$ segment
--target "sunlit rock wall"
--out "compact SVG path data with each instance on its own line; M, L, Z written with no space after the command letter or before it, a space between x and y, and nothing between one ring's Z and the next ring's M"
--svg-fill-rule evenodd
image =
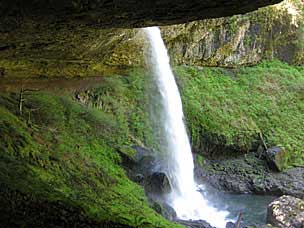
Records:
M255 64L265 58L269 59L276 58L290 63L299 64L304 64L303 53L303 45L304 41L303 32L303 3L296 1L286 1L279 4L264 8L248 14L224 18L199 21L185 24L163 27L163 35L173 60L176 64L185 64L232 67L239 65Z

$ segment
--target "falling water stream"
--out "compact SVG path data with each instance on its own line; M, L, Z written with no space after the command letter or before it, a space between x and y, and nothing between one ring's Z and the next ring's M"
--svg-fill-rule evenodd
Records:
M164 129L165 152L168 156L168 175L172 187L172 191L168 197L168 202L176 211L178 218L186 220L206 220L212 225L220 228L225 227L228 212L224 211L220 211L213 207L209 203L198 190L198 187L194 179L194 164L191 149L184 122L184 117L182 108L182 104L178 88L172 71L170 65L169 59L166 48L161 36L160 29L157 27L144 28L150 44L151 55L149 60L154 74L156 78L157 87L161 95L161 104L163 119L162 125Z

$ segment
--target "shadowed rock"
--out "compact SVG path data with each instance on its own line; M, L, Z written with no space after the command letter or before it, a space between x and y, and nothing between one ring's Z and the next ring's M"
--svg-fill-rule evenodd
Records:
M56 0L52 1L44 0L39 1L33 0L26 1L20 0L4 0L0 2L0 15L3 17L0 20L8 28L19 24L27 18L42 22L47 20L48 22L63 21L68 24L71 21L78 21L79 23L91 26L114 27L141 27L154 25L175 24L201 19L209 18L213 18L245 13L267 5L278 3L281 0L255 0L251 1L243 0L238 1L222 0L208 0L204 1L200 0L187 1L181 0L123 0L78 0Z
M270 169L274 171L281 171L284 169L285 163L286 153L282 148L278 147L271 147L273 148L269 148L266 152L265 155L267 163Z
M231 192L244 193L267 194L277 195L280 196L284 194L289 195L304 199L304 168L301 167L288 169L281 172L273 172L269 169L266 161L253 155L241 156L236 158L213 160L205 159L204 164L201 168L196 163L195 175L203 181L207 182L217 189Z
M167 194L171 192L171 186L168 178L165 173L161 172L155 172L148 176L146 180L145 187L146 191L152 193L152 194L161 195Z

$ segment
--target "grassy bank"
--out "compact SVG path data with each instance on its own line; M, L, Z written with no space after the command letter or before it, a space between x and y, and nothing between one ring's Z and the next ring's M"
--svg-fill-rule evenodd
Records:
M260 144L263 139L268 147L275 146L282 146L288 153L286 160L286 166L304 166L304 146L303 142L304 134L304 67L295 67L276 61L267 61L253 67L243 67L238 69L204 68L199 70L192 67L178 67L175 69L181 89L188 127L191 135L192 142L194 147L200 145L203 137L209 138L209 141L236 148L244 152L248 151L256 144Z
M23 93L22 108L20 110L20 92L0 93L0 182L13 190L17 190L51 202L59 201L82 208L87 216L99 221L110 221L137 227L174 227L178 226L163 219L149 207L142 188L128 179L122 167L120 153L124 153L130 156L134 155L131 145L141 145L151 148L157 148L154 131L149 121L148 108L151 97L146 92L146 79L150 77L142 70L136 69L123 75L116 75L105 77L97 88L84 91L76 91L57 95L50 91L28 91ZM263 139L267 146L281 146L287 151L286 166L304 166L303 140L304 136L304 67L294 67L276 61L272 62L264 62L254 67L247 67L236 69L206 68L200 69L192 67L180 66L175 69L182 95L187 124L193 146L198 151L206 148L205 142L218 144L223 148L222 153L226 153L225 148L230 146L240 152L248 152Z

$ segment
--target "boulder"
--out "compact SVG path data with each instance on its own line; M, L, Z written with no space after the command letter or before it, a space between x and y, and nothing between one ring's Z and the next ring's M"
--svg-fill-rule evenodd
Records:
M285 195L270 203L267 210L267 222L276 227L285 228L303 228L304 226L304 201L298 198L297 198L290 196Z
M170 205L166 203L162 203L162 212L161 214L167 219L172 221L176 219L177 217L177 215L175 211Z
M243 214L241 213L240 213L236 222L235 223L230 221L231 222L227 222L225 228L242 228L241 224L242 220L242 218Z
M145 181L145 189L149 194L161 196L162 195L167 194L171 192L171 186L168 178L166 174L162 172L155 172L148 176Z
M145 177L149 175L154 172L156 166L157 168L158 164L158 161L155 156L156 153L153 151L149 149L139 146L133 146L133 149L136 151L135 158L134 158L137 165L136 166L135 171L138 173L142 173Z
M119 148L118 151L120 155L121 159L121 164L124 168L129 178L135 182L140 183L138 184L144 185L145 181L146 178L153 173L155 168L157 165L157 161L155 157L152 155L156 154L152 151L143 147L138 146L134 146L130 148ZM126 152L127 149L133 150L135 151L134 156L130 156L131 152Z
M159 214L160 214L167 219L171 221L175 220L177 217L177 215L175 211L170 205L165 202L153 202L151 206L154 211L155 211Z
M272 147L268 149L267 149L265 153L265 157L268 165L271 170L276 171L281 171L285 168L286 152L282 148L278 147Z
M236 228L236 226L233 222L229 222L227 223L225 228Z

